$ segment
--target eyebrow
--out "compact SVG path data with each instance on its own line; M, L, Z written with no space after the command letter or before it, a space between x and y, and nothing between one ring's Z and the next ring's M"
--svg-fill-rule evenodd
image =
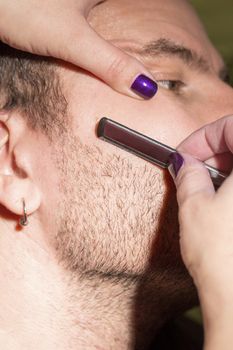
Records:
M190 49L182 45L176 43L168 39L160 38L160 39L152 41L146 44L140 49L136 51L139 55L147 57L155 58L159 56L176 57L180 59L187 65L193 69L206 73L211 72L211 67L208 61L193 50ZM225 80L228 75L228 69L224 64L219 71L219 75L221 79ZM135 51L134 49L131 51Z

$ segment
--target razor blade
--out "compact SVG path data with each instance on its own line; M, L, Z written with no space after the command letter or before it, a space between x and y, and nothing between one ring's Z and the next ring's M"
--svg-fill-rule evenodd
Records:
M121 124L110 119L106 118L102 118L99 123L97 129L97 136L102 139L112 144L130 152L148 161L161 167L166 169L169 165L169 158L172 153L176 152L176 150L158 141L144 135ZM213 183L218 188L227 177L227 175L219 170L204 163L205 166L209 172Z

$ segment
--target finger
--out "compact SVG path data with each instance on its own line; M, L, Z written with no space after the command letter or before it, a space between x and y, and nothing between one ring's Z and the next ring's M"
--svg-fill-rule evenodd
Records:
M124 94L134 97L138 97L146 99L152 98L157 93L157 85L152 76L139 61L103 39L85 22L83 18L83 36L76 41L74 39L72 44L67 47L66 54L66 59L84 69L92 73L99 78L104 81L114 89Z
M224 153L213 156L205 162L207 164L218 169L227 174L228 174L231 172L233 165L233 154L229 152Z
M225 203L224 204L227 208L227 204L229 204L231 208L232 207L233 201L233 170L230 175L225 179L223 183L220 187L217 192L217 196L216 197L220 199L221 197L221 203Z
M84 16L88 12L95 2L90 0L87 7L86 3L80 6L74 1L68 6L61 2L56 7L47 8L46 3L36 7L36 16L32 13L35 12L35 4L27 9L28 14L27 26L28 30L22 33L12 24L9 29L9 24L15 19L18 28L24 25L25 17L19 16L20 10L20 3L16 9L13 5L8 7L0 27L7 29L5 32L1 29L1 40L16 48L42 55L52 56L72 63L92 73L99 78L104 81L114 89L124 94L134 97L148 99L153 97L157 91L157 85L152 76L144 66L137 60L111 44L98 35L91 27Z
M174 179L175 184L177 189L177 200L180 207L187 199L189 199L195 195L211 195L215 193L214 187L212 182L208 171L202 163L191 156L187 154L182 153L182 154L177 153L173 153L170 159L169 170Z
M233 116L229 116L219 119L212 123L207 125L196 131L192 134L180 144L177 148L178 151L188 153L197 158L203 161L212 157L217 154L221 154L227 152L233 152L233 136L232 138L233 130Z

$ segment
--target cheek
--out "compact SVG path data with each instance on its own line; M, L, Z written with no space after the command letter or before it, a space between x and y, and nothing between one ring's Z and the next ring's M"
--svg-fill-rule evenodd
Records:
M200 127L201 122L194 110L190 111L190 108L187 102L161 89L155 97L149 101L138 100L128 97L116 92L100 81L90 76L83 75L79 80L79 84L74 86L72 95L69 102L69 106L72 123L71 127L73 132L81 143L90 147L94 146L98 147L101 151L113 152L120 156L127 158L129 154L113 145L108 144L97 138L96 133L96 128L99 121L102 117L107 117L174 148L185 138L196 129ZM81 92L79 92L82 86Z
M200 126L198 119L193 117L193 111L191 114L191 108L187 103L187 101L184 101L173 95L166 92L161 91L161 92L156 101L154 101L153 106L150 106L150 115L152 116L150 126L151 124L150 136L155 138L159 141L171 147L176 148L181 141L189 135Z
M57 237L57 246L62 258L66 260L66 265L71 269L78 269L82 272L87 271L96 271L115 274L123 273L135 275L142 273L147 268L153 254L154 242L161 223L168 220L161 217L165 214L169 219L177 217L176 208L172 206L165 210L166 203L165 198L167 191L162 171L132 156L121 156L113 152L109 153L106 149L101 150L92 146L82 145L79 141L74 139L74 143L67 148L68 156L65 156L62 166L66 163L64 171L64 208L60 210L62 214L61 223ZM171 235L171 227L162 224L162 237ZM70 152L75 146L77 150L76 154ZM170 251L173 244L171 239Z
M95 131L98 121L103 117L107 117L158 140L172 147L176 147L181 141L200 126L200 122L194 111L191 112L186 102L182 102L181 99L161 90L158 93L152 100L148 101L134 99L116 92L108 86L95 78L83 74L78 78L78 82L73 85L71 94L68 102L72 123L72 128L77 134L81 142L91 145L92 144L98 145L100 141L97 140Z
M193 118L193 113L191 114L188 107L177 99L173 98L170 98L161 92L154 98L150 101L138 101L122 96L118 96L111 100L111 105L109 109L109 114L111 118L126 126L163 143L174 148L186 137L200 126L200 122L197 118Z

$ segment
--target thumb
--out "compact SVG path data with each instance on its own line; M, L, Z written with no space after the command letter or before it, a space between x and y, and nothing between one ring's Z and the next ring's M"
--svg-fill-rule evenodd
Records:
M178 153L174 152L170 157L170 164L168 168L170 173L174 180L177 190L177 200L180 207L188 199L194 196L199 195L208 195L216 193L211 179L208 171L202 162L201 162L189 155L184 153Z
M105 40L92 28L85 17L88 12L98 1L69 1L69 6L65 0L63 1L41 1L39 6L37 1L0 1L0 10L1 14L0 29L0 39L11 46L19 49L37 54L48 56L52 56L72 63L92 73L99 78L104 81L114 89L129 96L148 99L153 97L157 91L157 85L154 81L152 76L140 62ZM26 21L28 30L23 31L17 29L24 28Z
M137 98L150 99L156 94L158 87L152 76L143 65L139 61L121 50L101 37L97 33L88 23L84 17L80 19L79 26L79 30L82 34L82 36L72 34L73 41L69 40L69 45L66 46L65 55L66 60L92 73L105 82L115 90L126 95Z

